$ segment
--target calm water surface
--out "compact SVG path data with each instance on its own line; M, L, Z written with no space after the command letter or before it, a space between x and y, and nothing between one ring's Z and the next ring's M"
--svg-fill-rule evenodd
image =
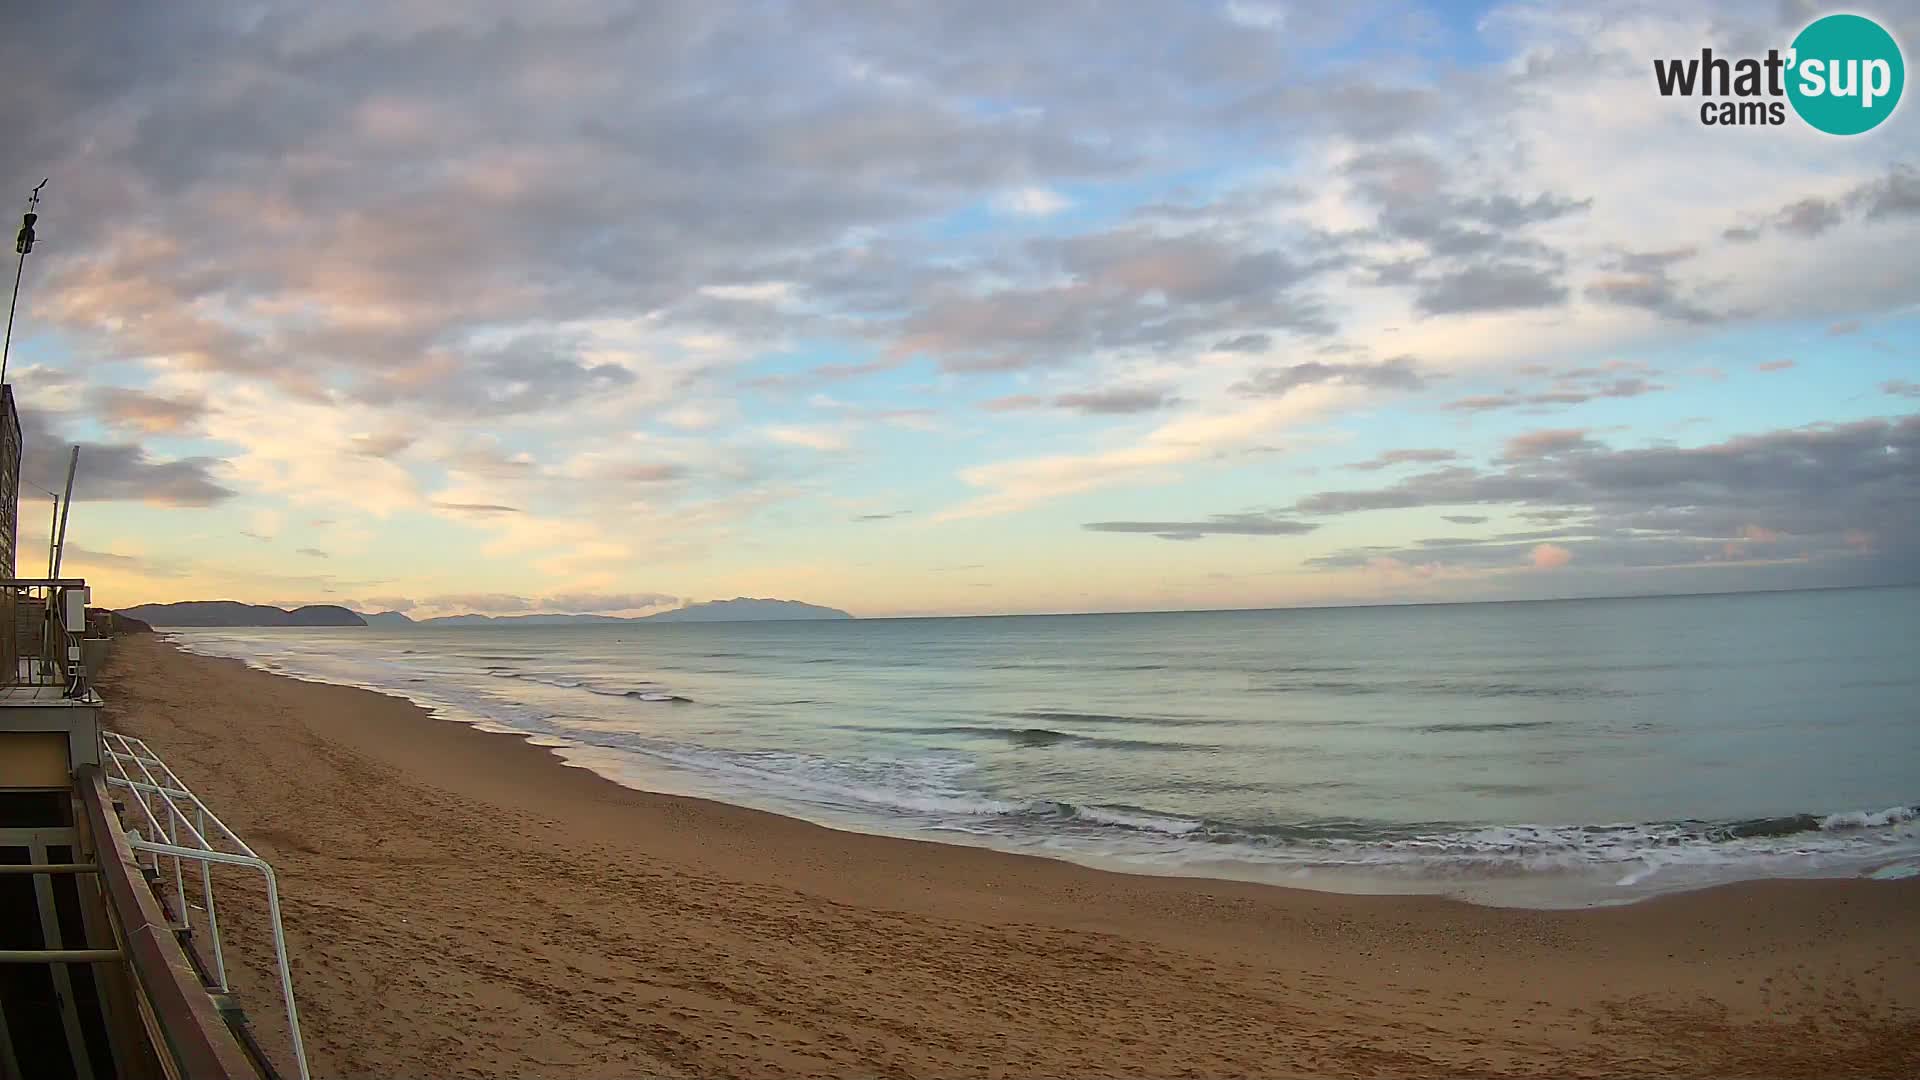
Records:
M659 624L532 628L179 630L173 634L195 651L240 657L270 670L404 694L453 719L533 735L572 762L636 787L722 799L856 829L988 845L1145 872L1231 877L1342 890L1439 892L1497 903L1553 905L1611 902L1742 877L1909 874L1920 860L1920 588L1386 608L789 623Z

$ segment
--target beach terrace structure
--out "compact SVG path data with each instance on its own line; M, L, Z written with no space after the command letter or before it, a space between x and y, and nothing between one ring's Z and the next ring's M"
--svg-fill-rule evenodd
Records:
M14 578L21 441L10 386L0 391L0 550L8 577L0 580L0 1080L271 1080L282 1074L259 1048L230 989L214 888L215 867L262 874L295 1076L307 1078L272 868L214 814L143 741L101 729L102 699L90 680L105 656L111 619L88 612L89 591L83 579Z
M211 870L218 865L265 873L277 956L295 1054L294 1074L305 1078L271 868L216 818L143 741L101 730L102 699L90 684L88 659L98 657L105 642L87 638L86 584L79 579L0 580L0 729L0 1080L105 1080L109 1078L238 1080L281 1076L260 1050L229 991Z

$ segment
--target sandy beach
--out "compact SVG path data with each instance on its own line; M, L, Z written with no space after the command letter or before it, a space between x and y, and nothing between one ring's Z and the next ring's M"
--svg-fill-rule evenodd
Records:
M280 871L302 1017L316 1076L340 1077L1672 1076L1920 1076L1920 880L1751 882L1615 908L1557 912L1493 909L1433 898L1345 896L1223 882L1119 875L1038 858L842 832L728 805L626 790L520 740L437 719L402 699L264 674L144 635L121 638L100 682L112 728L143 737ZM236 872L219 880L230 954L242 953L237 983L268 1043L281 1038L257 886Z

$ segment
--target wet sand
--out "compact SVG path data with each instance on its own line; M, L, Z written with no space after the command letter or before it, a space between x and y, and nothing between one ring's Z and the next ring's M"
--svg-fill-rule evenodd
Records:
M101 681L111 728L143 737L279 871L301 1013L316 1077L785 1077L1648 1076L1907 1077L1920 1075L1920 881L1757 881L1608 909L1553 912L1493 909L1433 898L1345 896L1238 883L1121 875L1038 858L837 831L747 809L620 788L519 739L437 719L399 698L261 673L144 635L120 638ZM231 870L216 883L241 996L269 1045L283 1042L257 885Z

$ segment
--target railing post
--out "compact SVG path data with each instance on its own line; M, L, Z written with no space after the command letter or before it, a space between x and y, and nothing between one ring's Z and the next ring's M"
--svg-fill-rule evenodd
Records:
M176 854L173 858L174 869L177 916L180 921L176 929L187 930L191 928L185 891L182 858ZM167 821L169 844L179 847L178 836L179 811L170 798L161 797L169 812Z
M289 1035L300 1080L311 1080L301 1033L274 869L197 797L142 740L102 730L104 783L126 789L140 799L140 810L157 834L164 834L166 842L129 838L130 856L144 851L154 857L156 870L161 856L172 856L176 867L176 890L184 923L187 910L181 865L188 858L200 864L202 890L220 993L230 992L211 879L212 863L249 867L260 871L265 878L268 913ZM147 798L152 797L167 807L169 817L163 827ZM190 821L178 799L190 802L195 812ZM138 768L145 781L134 780L128 762ZM216 844L230 845L239 851L221 850ZM191 846L180 843L183 832ZM217 830L220 840L208 839Z
M299 1025L283 928L276 876L270 865L261 860L260 867L265 875L270 918L291 1042L295 1051L297 1068L302 1080L309 1080L310 1076Z
M211 864L202 860L200 866L203 897L214 959L219 991L226 994L229 989L212 883ZM206 831L204 807L198 807L197 830L204 836Z

